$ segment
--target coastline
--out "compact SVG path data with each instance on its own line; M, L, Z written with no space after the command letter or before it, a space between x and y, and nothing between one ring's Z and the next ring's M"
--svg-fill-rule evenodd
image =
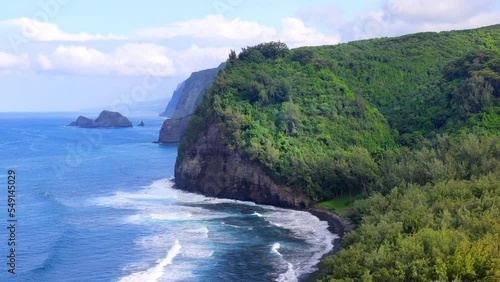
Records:
M299 277L299 281L308 282L312 281L316 281L325 271L325 269L320 269L319 264L328 256L330 256L336 253L340 250L342 241L345 234L354 231L354 224L348 219L328 210L319 208L295 208L285 207L278 205L270 205L273 206L286 209L304 211L309 213L317 217L322 221L327 221L328 225L328 230L329 232L338 236L338 237L332 241L333 247L329 252L323 255L320 261L314 266L319 269L307 275L303 275L303 277ZM175 182L175 177L170 180L174 183L173 188L179 190L187 192L199 194L207 196L200 192L186 191L178 187Z
M317 280L321 275L325 273L325 269L321 269L319 266L321 262L328 256L330 256L336 253L340 250L342 241L345 234L354 231L354 224L344 217L338 215L330 211L325 209L315 208L312 208L303 210L319 218L320 220L328 222L328 230L332 233L338 235L338 238L334 239L333 244L333 248L327 253L323 255L320 261L316 266L319 269L311 273L299 281L308 282L312 282Z

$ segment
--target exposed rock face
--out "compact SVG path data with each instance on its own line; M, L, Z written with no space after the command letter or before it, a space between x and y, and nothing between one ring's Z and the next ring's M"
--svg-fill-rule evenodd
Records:
M132 123L127 118L120 114L121 113L116 112L106 111L106 110L101 112L99 116L94 122L95 126L98 127L132 127Z
M197 72L192 73L190 77L185 81L178 99L175 110L172 115L171 119L177 119L192 115L196 107L202 100L203 94L212 84L219 71L223 65L216 68L204 70Z
M87 118L83 116L79 116L75 122L70 123L69 127L70 126L76 126L84 128L93 127L94 127L94 123L92 119Z
M187 80L180 84L174 93L172 98L167 107L166 111L159 115L164 116L171 117L171 119L165 121L160 132L158 143L177 143L181 141L190 117L194 112L198 104L202 101L204 93L212 84L219 71L225 66L222 64L217 68L209 69L193 73Z
M142 120L138 126L143 127L145 126L144 122Z
M245 201L252 201L256 203L292 208L306 208L312 203L307 196L294 191L289 187L278 185L253 161L243 158L236 151L228 149L223 142L218 125L214 124L185 152L183 159L177 159L175 173L175 181L177 188L187 191L201 193L208 196L235 199Z
M70 123L70 126L76 126L86 128L102 128L125 127L132 127L132 123L124 116L117 112L106 111L102 111L97 119L93 121L91 119L81 116L74 122Z
M160 131L159 139L157 143L178 143L181 141L191 116L190 116L179 119L169 119L165 120Z
M175 119L179 119L191 115L194 111L197 105L201 102L203 93L213 82L218 73L224 66L222 63L219 67L200 71L192 73L190 77L179 85L175 91L165 111L159 115Z
M167 106L167 107L164 112L161 113L160 116L170 118L173 116L174 112L176 109L179 99L180 96L183 91L185 84L186 80L178 85L175 91L174 91L171 99Z

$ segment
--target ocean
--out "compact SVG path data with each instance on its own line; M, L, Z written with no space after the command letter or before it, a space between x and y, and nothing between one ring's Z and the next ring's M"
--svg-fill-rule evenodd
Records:
M0 281L121 281L297 281L315 270L315 266L323 255L332 249L332 240L336 237L327 230L328 224L305 212L295 211L231 200L210 198L172 189L177 145L155 145L163 119L154 117L130 118L134 126L144 120L146 126L121 129L85 129L65 126L76 119L76 113L0 113L0 195Z

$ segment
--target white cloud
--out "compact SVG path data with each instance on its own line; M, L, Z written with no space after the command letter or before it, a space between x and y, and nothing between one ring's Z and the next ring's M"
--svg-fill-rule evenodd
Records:
M150 44L126 44L119 47L112 52L107 54L95 49L90 48L83 46L58 46L50 55L38 54L38 63L42 71L51 72L60 72L78 75L149 75L168 76L174 74L173 61L167 55L167 49L161 46Z
M47 46L51 46L51 51L40 51L36 54L30 53L33 59L35 71L42 73L81 75L146 75L152 73L163 76L185 76L194 71L214 67L226 60L231 49L238 50L243 47L270 41L281 41L287 43L290 47L334 44L339 42L338 36L328 36L311 27L306 26L302 20L295 18L285 18L281 20L281 26L276 28L253 22L236 19L227 19L221 15L210 15L205 18L175 23L167 26L151 28L139 31L137 40L141 42L153 42L157 39L168 39L168 46L179 46L173 50L153 43L125 43L111 51L107 48L90 47L85 41L124 39L126 38L111 35L91 34L83 32L76 34L62 31L56 24L39 22L26 18L22 18L0 22L0 32L11 31L16 31L18 35L24 34L24 39L33 41L34 46L40 42L45 42L42 50L46 50ZM26 54L23 58L25 68L30 69L30 58ZM187 41L192 43L187 48L177 43ZM96 46L110 46L106 42ZM64 42L81 42L76 45ZM5 64L4 69L8 69L9 65Z
M442 22L455 22L463 20L473 16L482 11L488 11L488 7L495 3L495 1L489 0L477 0L473 1L465 0L442 0L438 1L434 0L389 0L387 3L387 10L395 15L403 16L408 19L426 20Z
M206 18L174 23L166 26L143 29L138 31L139 36L146 38L167 39L171 39L179 37L188 37L196 39L215 40L222 40L231 41L232 45L239 48L251 44L256 44L269 41L280 40L288 44L292 47L308 45L310 46L339 43L339 37L325 35L313 28L307 27L299 18L285 18L281 20L281 27L277 29L273 27L262 25L256 22L244 21L240 19L227 19L222 15L209 15Z
M62 31L56 24L38 21L27 18L24 17L5 21L0 21L0 28L3 32L6 29L26 40L39 41L45 42L50 41L71 41L80 42L98 40L122 40L127 38L125 37L112 35L92 34L84 32L78 33L71 33Z
M340 35L332 36L328 36L312 28L306 27L304 23L300 19L294 18L286 18L281 20L282 28L279 38L282 41L287 43L291 47L307 46L320 45L324 45L335 44L340 42Z
M206 39L221 38L235 40L248 40L262 38L269 38L277 34L274 28L261 25L256 22L243 21L239 19L228 20L222 15L210 15L203 19L197 19L181 22L179 22L160 27L155 27L144 29L138 31L139 35L146 37L159 38L172 38L185 36L189 37Z
M0 52L0 73L3 74L20 73L25 72L29 70L31 65L31 60L27 54L15 55L10 54L2 52Z
M498 24L500 17L500 11L495 6L496 1L490 0L479 0L475 1L459 0L444 0L440 1L430 0L387 0L382 7L377 10L370 11L358 14L354 20L345 24L342 30L342 40L362 39L387 36L395 36L419 32L430 31L440 31L462 29L476 28L489 25Z
M200 47L196 45L192 45L188 50L175 51L171 54L174 59L175 71L180 75L186 76L195 71L203 70L204 69L217 67L220 63L224 62L228 57L231 47Z

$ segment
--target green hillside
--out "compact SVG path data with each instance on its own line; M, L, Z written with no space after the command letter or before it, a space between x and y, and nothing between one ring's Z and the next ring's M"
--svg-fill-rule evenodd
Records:
M220 125L226 145L255 161L277 182L304 192L319 203L349 194L366 198L355 202L350 216L358 223L358 230L346 237L342 251L324 261L323 266L328 273L324 281L431 281L435 280L478 281L494 281L500 279L500 222L498 213L500 190L500 25L473 30L417 34L400 37L359 41L335 46L307 47L290 50L282 43L272 42L244 49L239 55L231 52L225 69L221 71L190 122L178 156L181 161L186 150L213 122Z

